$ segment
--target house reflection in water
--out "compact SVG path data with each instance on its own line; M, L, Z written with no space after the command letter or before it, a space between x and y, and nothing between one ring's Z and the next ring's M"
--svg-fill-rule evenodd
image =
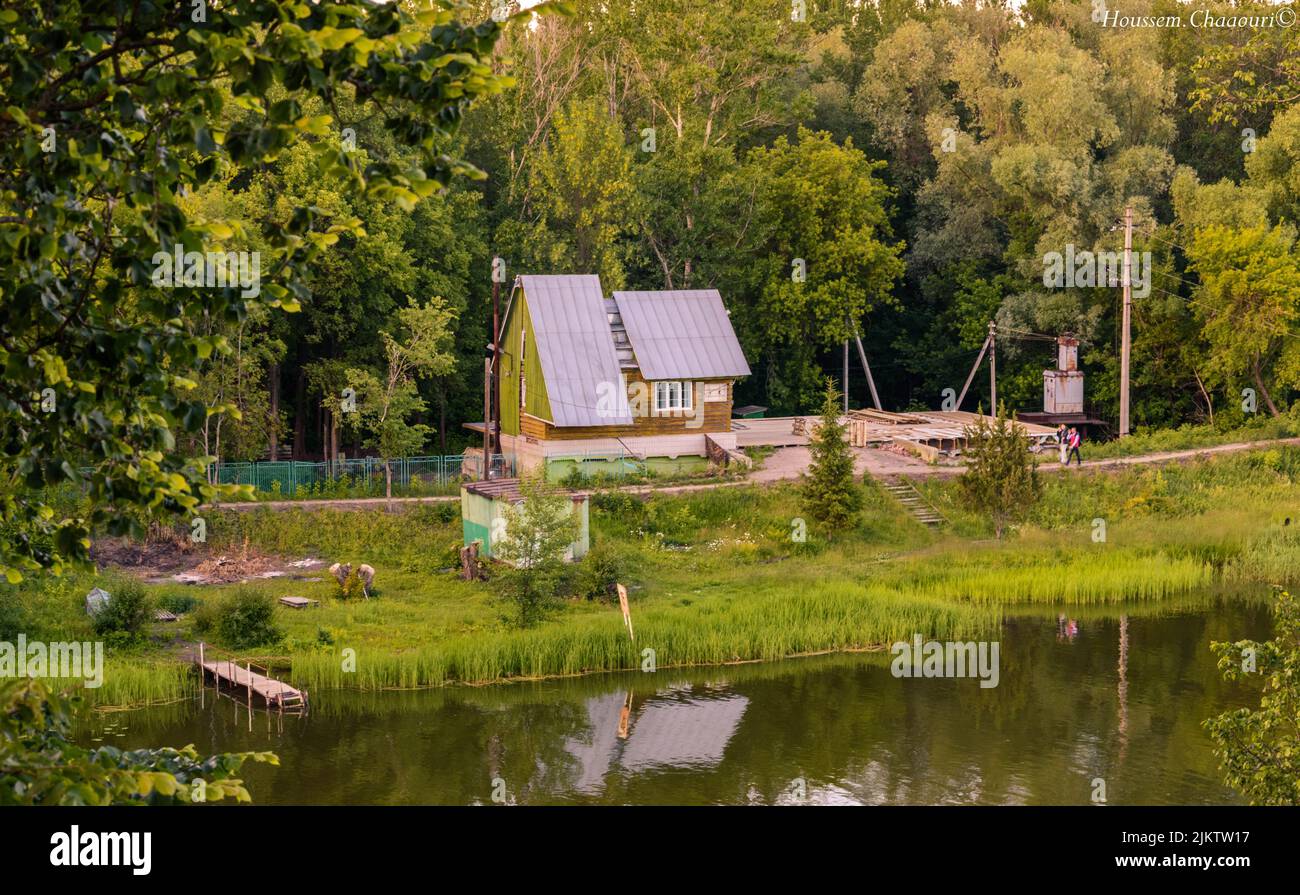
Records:
M710 687L684 686L661 690L637 704L630 693L617 692L586 700L590 729L587 738L566 740L565 749L577 762L575 790L590 793L602 791L607 774L616 768L632 774L671 768L707 769L718 765L748 706L748 697ZM624 709L633 702L629 717L624 719Z

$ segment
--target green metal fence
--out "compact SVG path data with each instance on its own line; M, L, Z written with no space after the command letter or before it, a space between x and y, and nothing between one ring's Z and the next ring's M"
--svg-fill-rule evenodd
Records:
M326 495L349 496L359 493L385 493L385 464L381 458L356 458L329 462L287 461L224 462L209 467L209 476L224 484L246 484L258 491L291 497L306 492ZM437 492L463 481L482 478L481 456L443 455L394 458L389 462L394 490L413 493ZM492 458L492 478L515 475L515 464L513 455L497 455Z

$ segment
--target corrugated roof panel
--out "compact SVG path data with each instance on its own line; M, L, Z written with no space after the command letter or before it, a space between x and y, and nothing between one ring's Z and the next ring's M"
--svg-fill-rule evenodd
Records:
M730 378L750 375L750 369L742 351L718 290L626 291L613 294L642 374L648 380Z
M534 329L554 424L562 427L616 425L630 425L633 419L625 412L603 406L616 396L622 378L606 313L605 300L598 275L523 275L518 278L525 295Z

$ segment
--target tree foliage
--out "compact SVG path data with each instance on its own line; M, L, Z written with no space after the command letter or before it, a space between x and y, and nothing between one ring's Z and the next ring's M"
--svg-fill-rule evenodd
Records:
M462 26L456 9L435 8L414 13L402 3L276 0L205 5L193 14L189 5L84 0L3 10L0 45L0 297L6 312L0 322L0 445L0 569L14 582L25 572L86 558L90 524L126 531L139 521L114 509L128 504L171 513L187 513L222 490L204 479L205 459L176 449L178 433L197 433L216 409L195 398L193 373L229 346L226 334L197 325L205 317L235 325L256 305L293 310L310 294L305 272L322 251L360 230L354 218L335 218L308 204L294 208L285 223L263 218L256 229L220 220L198 220L187 214L183 197L229 172L251 170L295 146L307 146L319 177L409 210L455 175L474 174L473 168L445 151L468 105L509 85L487 62L501 27L494 21ZM256 289L154 286L158 258L174 251L253 251L261 252ZM347 143L331 139L332 114L307 114L311 99L331 107L339 96L355 96L385 109L385 125L408 153L360 164ZM62 516L37 490L64 482L88 489L94 509L89 519Z
M504 509L504 536L493 540L493 555L505 564L494 575L495 586L507 609L507 620L515 626L524 628L536 625L554 608L564 582L566 553L577 536L577 524L568 494L550 488L539 478L525 478L520 483L522 501Z
M1226 681L1264 681L1258 709L1244 708L1228 711L1204 722L1229 785L1244 795L1254 805L1300 805L1300 608L1290 592L1279 592L1274 605L1275 630L1273 638L1265 642L1245 641L1211 644Z
M412 415L423 412L426 406L418 391L417 380L449 374L456 360L450 352L452 315L438 298L421 305L413 305L398 312L399 338L381 331L387 364L381 376L365 370L349 370L348 380L356 390L357 413L349 418L367 433L365 446L375 449L385 462L386 495L392 497L391 459L409 456L424 447L430 431L428 426L411 421Z
M71 718L80 699L54 693L37 680L0 681L0 805L57 805L74 806L183 804L231 799L243 803L252 799L238 773L248 761L278 765L278 757L272 752L229 753L201 757L192 744L181 749L165 748L124 751L112 746L80 747L71 738Z

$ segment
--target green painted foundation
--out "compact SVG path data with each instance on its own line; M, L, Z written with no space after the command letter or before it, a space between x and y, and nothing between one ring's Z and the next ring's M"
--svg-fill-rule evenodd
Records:
M683 456L678 458L656 457L639 460L615 457L579 458L549 458L546 464L546 480L552 482L560 482L570 475L575 468L580 468L584 476L593 476L603 475L614 478L621 476L650 474L667 476L691 474L707 470L710 461L704 456Z

